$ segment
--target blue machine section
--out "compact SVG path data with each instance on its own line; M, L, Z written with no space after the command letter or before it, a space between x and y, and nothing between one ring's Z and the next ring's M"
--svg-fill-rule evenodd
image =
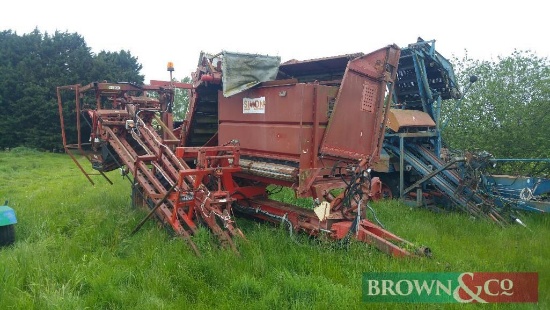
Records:
M428 176L440 168L441 172L435 174L429 178L429 183L432 184L452 202L452 207L456 207L465 212L477 217L486 217L484 216L494 217L500 220L499 211L494 203L470 187L465 185L463 181L455 171L445 169L446 164L436 157L432 151L418 144L409 143L404 146L403 153L403 158L420 176ZM385 147L394 154L400 154L400 148L386 143Z
M435 51L435 40L427 41L418 38L417 42L402 49L397 74L398 78L394 89L393 108L420 111L429 115L435 123L435 127L418 129L404 121L403 127L391 127L398 132L388 131L383 146L391 155L389 168L399 162L399 183L400 198L405 199L405 195L417 198L417 206L423 198L419 199L417 193L411 192L413 188L422 190L420 194L428 194L431 199L439 205L456 207L475 216L488 216L497 221L503 220L505 210L514 209L550 212L550 200L548 196L550 189L550 180L531 178L509 180L503 177L481 175L481 182L479 171L459 162L449 171L449 163L441 159L443 154L441 133L447 123L440 120L442 101L453 101L456 108L460 104L463 94L459 89L451 62ZM478 77L472 76L464 92L476 81ZM386 173L392 173L392 169L387 169ZM475 170L476 176L470 175Z
M461 98L461 94L458 88L452 66L448 60L438 53L435 49L435 40L425 41L419 38L418 42L411 44L407 47L402 49L398 67L398 82L396 83L394 100L399 104L404 105L404 108L421 110L427 113L437 122L438 118L438 110L439 106L434 106L434 103L449 99L457 99Z
M550 212L550 179L533 177L502 175L482 175L482 182L487 192L495 196L499 196L502 203L507 202L515 204L517 208L529 211Z
M460 99L462 95L459 89L451 63L444 57L435 50L435 40L428 41L418 38L417 42L409 45L402 49L398 67L397 75L398 79L395 86L393 99L397 108L422 111L428 114L434 121L436 125L434 140L435 153L440 156L441 144L441 132L440 117L442 101L452 99L456 100Z

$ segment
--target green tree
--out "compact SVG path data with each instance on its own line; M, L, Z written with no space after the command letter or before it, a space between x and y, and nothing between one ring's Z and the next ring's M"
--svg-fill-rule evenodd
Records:
M0 32L0 120L0 148L24 146L42 149L60 148L61 138L57 102L56 87L64 85L85 84L100 80L125 81L142 84L144 76L139 74L142 66L137 62L137 58L132 56L129 51L111 52L101 51L98 55L93 54L80 34L57 31L53 34L43 33L36 29L30 33L21 35L9 30ZM76 132L75 117L67 120L66 127L69 132Z
M138 84L138 85L143 84L144 76L139 74L142 68L142 65L138 63L137 57L133 57L129 51L122 50L118 52L100 51L93 59L91 71L89 77L89 82L96 81L101 81L105 80L111 82L128 82Z
M176 88L174 97L174 101L173 114L174 120L180 121L184 120L186 115L189 103L189 90ZM191 77L185 77L179 82L186 83L191 83Z
M483 61L470 59L466 56L461 60L454 59L455 69L462 85L466 85L469 76L473 74L479 77L479 81L473 85L457 110L453 111L454 105L448 104L443 107L442 115L449 120L444 131L444 139L453 149L470 150L485 150L499 158L550 158L550 139L547 138L546 129L550 127L550 116L547 112L550 108L550 61L546 58L540 57L529 51L515 51L509 56L500 57L495 61ZM505 172L524 173L529 170L538 174L544 170L549 171L545 164L535 165L527 163L514 168L506 167Z

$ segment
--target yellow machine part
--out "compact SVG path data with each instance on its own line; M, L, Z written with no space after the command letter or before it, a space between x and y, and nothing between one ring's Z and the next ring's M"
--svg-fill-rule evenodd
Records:
M386 126L395 132L398 132L401 128L406 127L435 127L436 125L432 118L426 113L421 111L415 110L390 109Z

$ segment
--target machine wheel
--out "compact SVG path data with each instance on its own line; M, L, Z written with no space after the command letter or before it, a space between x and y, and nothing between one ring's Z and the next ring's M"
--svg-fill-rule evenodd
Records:
M385 199L399 198L399 174L397 173L382 173L378 175L378 176L382 182L382 198Z
M5 246L13 244L15 241L15 234L14 223L10 225L0 226L0 246Z
M382 184L381 193L382 199L393 199L393 194L391 189L387 184L383 183Z

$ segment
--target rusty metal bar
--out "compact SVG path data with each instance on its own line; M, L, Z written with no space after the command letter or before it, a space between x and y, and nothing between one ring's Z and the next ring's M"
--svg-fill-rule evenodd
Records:
M155 205L142 221L140 221L132 231L129 236L133 236L136 232L140 230L141 228L145 223L157 210L161 205L175 189L178 183L174 183L169 190L167 190L165 194L163 196Z

